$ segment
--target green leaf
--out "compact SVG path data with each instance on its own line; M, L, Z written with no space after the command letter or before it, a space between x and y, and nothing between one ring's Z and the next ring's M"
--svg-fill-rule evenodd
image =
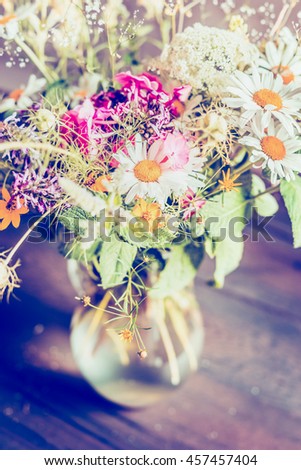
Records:
M294 247L297 248L301 247L301 183L301 177L297 176L295 180L288 182L282 179L280 187L281 194L283 198L291 220L294 242Z
M275 197L270 194L265 194L255 199L254 204L254 206L259 215L263 217L269 217L273 216L279 209L279 206L277 201Z
M101 278L103 288L113 287L122 283L123 280L131 268L137 252L137 247L116 239L113 238L109 241L103 241L101 252L97 264Z
M212 259L215 257L215 243L211 238L207 237L205 240L204 245L205 251L208 256Z
M261 217L270 217L274 215L278 211L279 207L278 203L275 197L270 194L265 194L258 197L254 200L253 206ZM252 196L256 196L266 190L265 182L257 175L253 174L252 177Z
M235 241L228 237L225 240L217 242L215 247L216 265L214 276L215 286L219 288L223 287L226 276L231 273L238 268L242 258L244 246L243 240L239 241L237 240ZM236 234L242 238L242 228L239 233Z
M246 202L241 191L237 192L232 191L232 192L221 194L223 195L216 196L207 201L202 212L206 219L205 224L206 231L207 231L210 238L215 239L222 239L233 224L235 225L237 221L246 221L244 217L246 205Z
M193 280L196 274L198 268L203 258L203 245L198 245L191 244L187 245L175 245L172 249L168 260L165 267L161 273L158 280L149 294L155 298L163 298L172 295L175 291L179 291L190 284Z
M79 239L65 245L64 249L64 253L67 258L76 260L86 264L93 261L99 252L101 245L101 241L100 239L90 242L84 242L80 239Z
M256 196L261 193L265 191L266 187L265 183L264 182L258 175L254 174L252 174L252 188L251 192L252 196Z
M85 221L91 219L87 213L82 209L78 207L73 207L67 210L66 210L60 215L59 220L66 228L77 235L85 236L87 229Z
M246 203L242 192L233 192L233 191L213 198L206 203L204 213L206 217L206 227L208 234L208 238L205 243L205 248L210 257L216 257L216 266L214 276L215 285L221 288L224 284L225 276L231 273L238 267L242 257L243 251L243 229L247 221L245 217Z

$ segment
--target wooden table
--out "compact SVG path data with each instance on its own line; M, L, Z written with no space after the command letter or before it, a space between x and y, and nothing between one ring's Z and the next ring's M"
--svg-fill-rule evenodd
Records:
M70 314L74 306L74 293L68 281L65 262L57 253L55 247L48 244L26 244L21 253L23 264L21 274L24 280L22 288L18 293L20 301L12 299L9 305L1 304L0 440L0 449L301 449L301 286L300 282L301 250L293 250L286 218L282 215L271 224L270 231L277 242L247 242L244 260L239 270L229 276L223 290L215 290L206 284L212 273L212 264L206 261L197 279L196 287L206 326L206 343L200 370L167 400L150 408L137 411L124 410L110 404L98 396L80 376L71 356L68 339ZM16 231L1 233L0 243L8 247L16 236Z

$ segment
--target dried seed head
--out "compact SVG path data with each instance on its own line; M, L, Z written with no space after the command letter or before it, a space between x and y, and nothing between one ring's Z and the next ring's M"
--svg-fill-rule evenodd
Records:
M141 359L143 360L147 358L148 356L148 354L146 350L144 349L145 350L141 350L137 353L140 358Z

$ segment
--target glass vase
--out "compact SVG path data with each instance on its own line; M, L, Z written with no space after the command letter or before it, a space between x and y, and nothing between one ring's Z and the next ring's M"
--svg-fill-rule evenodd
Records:
M100 291L91 280L87 274L83 275L83 268L72 262L69 266L69 275L74 286L81 295L88 295L97 299L98 309L80 306L74 313L71 325L71 346L74 358L83 376L97 392L107 399L119 405L127 407L144 407L166 397L182 383L192 372L196 371L203 346L204 332L202 317L192 285L165 298L154 298L150 288L139 310L139 328L143 337L143 349L139 348L135 341L127 342L122 339L118 330L111 326L112 317L103 306L107 306L112 300L112 291Z

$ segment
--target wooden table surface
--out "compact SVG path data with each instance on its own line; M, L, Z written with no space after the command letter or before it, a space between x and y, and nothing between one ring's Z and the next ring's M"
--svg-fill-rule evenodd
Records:
M20 301L12 299L9 305L1 304L0 411L0 449L301 449L301 286L300 282L301 250L293 250L286 219L280 216L269 226L276 242L248 242L243 262L239 270L229 276L223 290L215 290L206 283L212 272L212 264L206 260L196 281L197 294L203 311L206 330L205 348L200 370L166 400L150 408L136 411L117 408L99 397L80 376L71 356L68 337L71 312L74 306L74 293L67 278L65 261L57 253L55 247L48 244L25 244L21 253L23 264L21 271L24 282L18 294ZM0 244L8 247L16 237L16 230L0 234Z

